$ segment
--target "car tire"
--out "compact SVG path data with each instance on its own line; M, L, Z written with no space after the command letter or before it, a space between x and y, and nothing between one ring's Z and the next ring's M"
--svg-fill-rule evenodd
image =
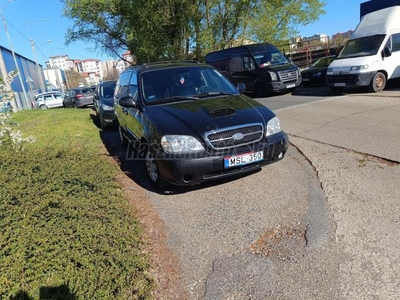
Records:
M161 177L153 151L149 148L148 148L145 155L145 161L144 159L145 164L146 172L148 178L151 185L157 189L164 189L167 185L166 181L164 181Z
M41 109L48 109L47 105L43 104L38 107Z
M339 93L343 92L344 88L342 87L330 87L331 91L335 93Z
M106 126L102 117L100 114L97 114L97 116L100 126L101 129L104 130L106 129Z
M78 106L74 101L73 104L73 108L78 108Z
M382 92L386 85L386 75L381 72L377 72L372 79L370 85L370 90L373 92Z
M267 92L266 88L264 84L259 82L258 84L257 82L255 89L255 93L256 97L265 97L267 93Z

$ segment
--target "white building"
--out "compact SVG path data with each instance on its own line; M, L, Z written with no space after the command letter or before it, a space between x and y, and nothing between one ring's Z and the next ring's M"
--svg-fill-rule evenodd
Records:
M75 60L74 62L77 68L79 73L96 73L101 79L103 76L103 71L101 65L101 61L97 59L86 59L82 60Z
M73 61L73 60L70 59L68 55L56 55L58 56L53 56L49 57L49 61L48 63L51 69L52 68L59 68L65 71L66 70L71 70L75 69L75 65Z
M65 71L60 68L54 68L50 69L45 69L43 70L46 84L46 90L52 90L56 89L65 91L66 87L66 78Z

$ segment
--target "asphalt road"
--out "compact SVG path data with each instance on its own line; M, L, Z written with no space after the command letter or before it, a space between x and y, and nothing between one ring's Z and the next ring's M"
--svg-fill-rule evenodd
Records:
M400 197L400 134L400 92L395 88L378 94L357 93L340 95L327 94L314 96L294 95L282 95L258 100L275 110L292 144L285 158L281 161L249 175L190 188L180 188L166 194L151 190L143 179L143 170L139 165L135 166L132 178L145 189L147 196L167 228L168 244L178 258L182 269L182 283L190 299L378 299L400 299L400 207L398 201ZM281 109L278 101L287 103Z

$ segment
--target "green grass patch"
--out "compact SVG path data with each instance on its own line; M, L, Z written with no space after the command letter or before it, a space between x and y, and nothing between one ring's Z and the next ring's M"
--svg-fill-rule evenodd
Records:
M151 292L154 287L154 280L148 275L149 265L147 258L143 253L144 246L141 237L142 232L133 210L115 179L121 170L101 152L102 143L99 133L90 116L90 109L53 109L24 111L16 113L13 118L21 124L19 128L25 136L36 135L36 142L24 146L24 151L16 152L0 147L0 226L2 233L0 237L0 299L151 299Z

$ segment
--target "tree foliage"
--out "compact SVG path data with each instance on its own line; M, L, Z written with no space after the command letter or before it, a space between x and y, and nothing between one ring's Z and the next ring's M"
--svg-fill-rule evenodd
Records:
M61 0L64 4L64 15L73 20L75 24L68 30L66 38L68 44L77 40L84 40L93 42L103 51L117 56L128 49L136 56L137 62L144 62L168 59L188 59L192 58L201 59L209 51L238 45L248 41L261 42L267 41L271 42L284 41L298 34L297 29L298 25L306 25L316 21L321 14L325 13L323 9L326 4L324 0L173 0Z

